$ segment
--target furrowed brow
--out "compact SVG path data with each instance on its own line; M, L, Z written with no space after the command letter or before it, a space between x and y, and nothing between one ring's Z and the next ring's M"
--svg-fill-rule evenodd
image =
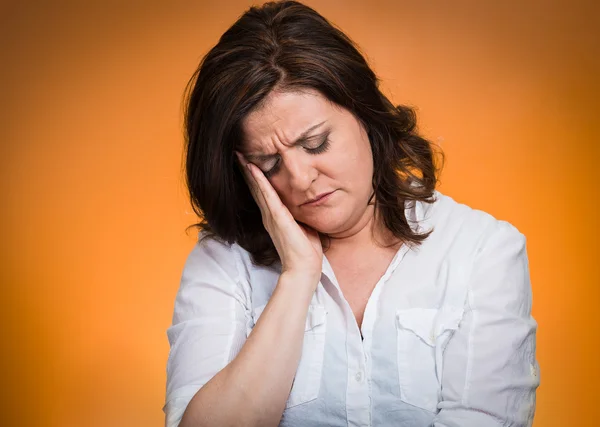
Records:
M323 125L326 121L323 121L311 127L306 130L294 141L293 140L292 146L296 146L305 143L309 140L309 134L316 129ZM246 156L248 160L253 161L259 162L263 162L272 158L276 156L276 154L267 154L263 155L248 155Z

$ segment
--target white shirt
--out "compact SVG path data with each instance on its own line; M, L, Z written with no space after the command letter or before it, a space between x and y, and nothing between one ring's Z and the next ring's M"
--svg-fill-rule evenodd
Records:
M525 237L511 224L459 203L436 190L437 201L432 204L417 202L404 205L410 226L416 231L435 230L416 250L402 246L374 288L366 306L361 331L325 255L323 259L322 276L308 310L302 355L280 426L381 426L481 427L531 426L535 407L535 391L539 383L539 367L535 357L535 336L537 325L531 314L532 299ZM269 299L277 283L281 266L257 267L251 263L248 252L236 244L229 246L208 238L197 244L190 253L184 268L174 307L173 324L167 331L170 348L167 369L166 401L164 407L167 427L178 426L187 405L196 392L237 355Z

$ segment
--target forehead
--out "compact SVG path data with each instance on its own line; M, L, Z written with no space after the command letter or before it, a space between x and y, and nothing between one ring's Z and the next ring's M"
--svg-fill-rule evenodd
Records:
M243 146L247 149L252 151L267 148L273 139L280 141L284 144L289 144L303 132L310 127L325 120L331 119L334 114L334 108L331 102L318 92L307 88L301 92L289 92L273 91L268 95L260 108L248 114L242 123L242 129L244 136Z

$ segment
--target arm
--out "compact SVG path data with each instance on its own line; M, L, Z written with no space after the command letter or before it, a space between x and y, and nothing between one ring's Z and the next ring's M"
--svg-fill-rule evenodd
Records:
M282 264L282 272L275 290L247 340L240 330L246 331L244 319L247 308L244 303L248 296L240 297L239 273L232 278L226 273L237 270L231 261L235 254L225 253L216 257L202 256L205 265L185 276L187 282L195 283L196 296L184 294L182 306L189 308L196 323L205 327L183 338L174 329L172 333L180 344L173 343L168 365L179 372L167 372L169 385L171 378L179 377L179 381L173 380L188 399L191 389L195 393L190 402L176 403L177 393L167 390L169 402L165 405L168 427L228 426L232 425L259 426L278 425L284 409L300 359L305 323L309 304L320 278L323 256L319 234L315 230L297 223L268 180L256 166L247 162L241 154L237 153L240 166L253 197L261 211L264 226L274 244ZM185 411L179 420L182 406Z
M180 427L221 426L243 425L248 426L277 426L281 418L292 384L301 354L304 325L312 293L304 290L311 287L299 284L305 278L288 276L284 274L280 278L275 290L252 332L235 359L217 374L203 387L198 391L188 405L181 422Z
M236 264L236 253L220 243L205 239L196 245L186 262L176 300L172 326L167 331L171 348L167 365L167 397L164 409L166 414L165 427L219 425L277 425L283 411L299 361L306 316L312 293L312 280L288 272L281 275L272 296L247 340L246 335L247 328L249 289L243 286Z
M442 381L442 400L439 405L440 410L433 423L433 427L522 427L531 426L535 409L535 391L539 384L539 371L535 356L535 335L537 324L531 316L532 299L525 237L507 222L497 222L495 229L479 249L469 283L469 292L466 312L461 324L448 344L444 354Z

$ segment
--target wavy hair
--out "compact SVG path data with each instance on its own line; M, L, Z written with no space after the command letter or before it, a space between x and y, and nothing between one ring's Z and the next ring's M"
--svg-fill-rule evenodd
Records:
M279 256L263 224L260 209L252 197L236 161L234 151L242 139L242 121L249 113L260 107L268 94L275 89L286 91L301 91L308 88L316 90L330 101L352 112L366 129L372 150L374 167L373 180L375 212L394 236L410 246L418 245L432 233L417 234L410 227L405 214L405 201L434 203L439 169L436 165L433 144L418 134L414 109L407 106L394 106L379 89L379 80L351 39L310 7L295 1L279 1L249 8L220 38L218 42L205 56L187 84L185 92L185 176L191 204L200 221L190 226L206 231L206 235L227 243L237 243L249 252L254 264L268 266L279 260Z

